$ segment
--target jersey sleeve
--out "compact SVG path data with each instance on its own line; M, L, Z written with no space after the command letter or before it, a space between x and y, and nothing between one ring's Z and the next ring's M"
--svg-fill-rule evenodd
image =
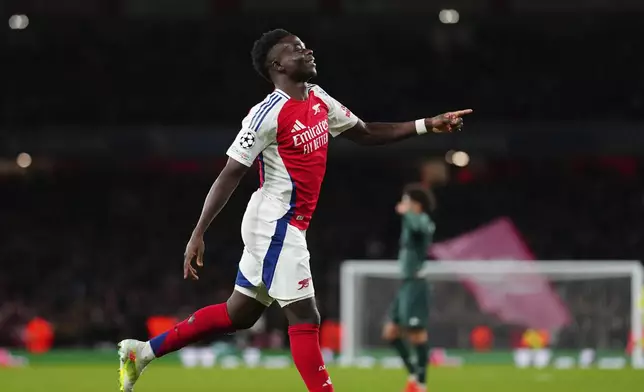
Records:
M272 143L276 141L277 117L271 111L258 105L250 111L248 115L242 121L241 129L232 144L227 151L227 155L231 158L249 167L253 164L254 160Z
M359 120L359 118L347 108L327 93L319 86L315 85L313 88L317 96L321 98L324 101L328 108L329 132L334 138L343 132L351 128L357 124Z

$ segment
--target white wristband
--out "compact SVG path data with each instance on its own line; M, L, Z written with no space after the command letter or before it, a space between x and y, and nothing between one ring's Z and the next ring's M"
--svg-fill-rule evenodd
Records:
M428 131L425 123L425 119L419 119L415 121L415 126L417 134L421 135L427 133Z

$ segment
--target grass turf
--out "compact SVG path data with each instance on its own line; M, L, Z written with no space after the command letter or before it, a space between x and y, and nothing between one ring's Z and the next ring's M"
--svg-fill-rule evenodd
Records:
M576 391L585 392L630 391L644 390L644 370L602 370L594 369L556 370L516 369L512 367L494 366L472 366L456 369L430 369L428 388L431 392L473 391L482 392L565 392ZM294 368L277 370L257 369L187 369L159 364L148 368L137 385L136 392L179 391L191 392L236 391L297 392L306 391ZM117 366L50 366L42 365L21 369L0 369L0 390L28 392L117 392ZM329 368L336 391L358 392L384 391L397 392L402 389L406 377L402 370Z

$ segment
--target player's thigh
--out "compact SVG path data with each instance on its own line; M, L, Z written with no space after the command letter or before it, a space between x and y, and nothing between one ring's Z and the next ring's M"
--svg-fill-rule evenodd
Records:
M399 308L399 324L407 330L422 329L426 329L428 325L429 313L429 309L428 286L426 282L422 280L406 281L400 291L398 304Z
M267 271L273 263L276 246L282 242L277 238L278 226L285 224L280 219L269 214L272 208L267 208L268 201L261 197L261 192L256 192L251 198L242 222L241 230L244 247L235 284L236 290L269 306L274 301L268 296L266 284Z
M388 309L387 317L388 315L388 321L396 325L400 324L401 309L400 305L401 289L399 289L396 294Z
M271 255L275 260L264 260L264 278L270 297L275 299L282 308L293 303L306 299L313 298L315 294L314 285L310 265L310 255L307 247L306 240L303 233L295 227L288 225L283 243L279 252L275 251Z
M270 306L274 300L270 297L266 288L262 281L262 261L257 259L245 246L240 262L235 283L235 290L233 294L236 298L241 294L245 297L260 303L265 307ZM244 299L242 302L248 300Z
M245 246L239 263L237 276L235 282L235 289L227 302L227 308L233 325L239 329L246 329L252 327L261 316L264 311L274 301L268 296L266 288L262 285L262 263L261 254L269 247L270 237L269 233L273 225L258 218L250 202L242 222L242 237ZM251 199L258 198L254 194Z
M241 232L244 245L244 250L239 263L239 271L236 281L236 285L243 287L259 287L263 280L265 258L270 251L273 244L272 238L276 230L277 221L273 220L267 220L263 217L257 215L257 209L252 208L254 203L250 203L242 221L242 227Z

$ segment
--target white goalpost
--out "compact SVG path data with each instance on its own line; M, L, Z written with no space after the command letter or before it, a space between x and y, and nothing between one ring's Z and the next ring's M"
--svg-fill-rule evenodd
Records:
M531 262L486 260L482 261L470 261L428 262L419 275L433 283L439 283L466 293L459 282L469 276L483 281L508 283L522 276L540 276L551 282L562 295L563 302L573 309L574 305L566 304L568 295L576 301L585 301L598 310L608 302L623 313L623 329L632 333L633 348L630 355L632 367L644 367L642 350L643 306L642 287L644 283L644 269L639 261L539 261ZM353 362L374 345L388 307L393 299L393 294L400 281L400 267L396 260L347 260L341 266L340 289L340 313L342 329L341 355L344 361ZM594 340L601 333L589 334L583 344L618 345L629 340L632 336L621 336L608 341L611 333L604 333L609 337L599 342ZM610 313L604 312L601 326L610 324ZM596 292L601 292L601 302L593 303ZM458 311L465 314L473 310L464 307ZM432 302L442 300L432 295ZM574 339L575 331L567 333ZM606 332L606 328L593 329ZM441 319L443 313L434 317ZM449 299L449 293L442 296Z

